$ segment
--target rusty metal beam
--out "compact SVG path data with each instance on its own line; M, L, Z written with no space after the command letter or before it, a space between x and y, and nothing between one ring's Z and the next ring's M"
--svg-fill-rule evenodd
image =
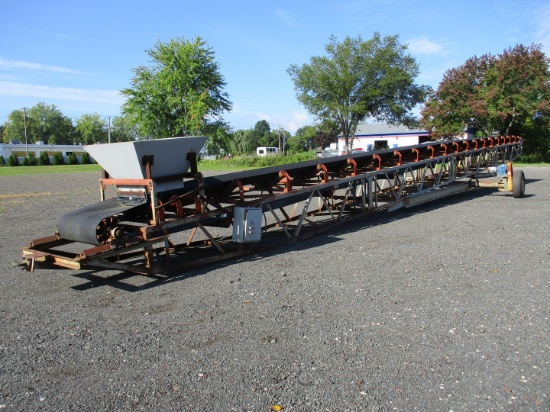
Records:
M129 213L121 227L131 238L113 241L93 248L83 244L82 252L76 254L61 250L69 242L55 235L33 240L23 251L23 256L34 270L35 262L48 261L56 265L73 269L92 267L120 270L150 275L170 272L179 268L192 267L242 255L277 244L280 234L287 242L306 238L341 222L381 210L393 211L403 207L409 207L480 186L479 179L491 175L486 173L488 168L515 158L522 152L522 139L512 136L498 139L478 138L461 141L433 142L429 144L343 156L217 176L204 177L194 169L189 180L185 181L185 192L164 194L155 192L155 179L111 179L106 174L99 184L103 192L107 185L144 187L148 198L148 214L133 216ZM255 245L236 245L230 242L234 206L260 207L263 212L265 223L262 227L262 243ZM178 243L171 236L179 232L188 240ZM510 166L506 188L510 190L512 172ZM144 159L146 168L153 165L155 159ZM187 262L177 262L181 251ZM310 207L316 197L319 207ZM287 213L286 207L292 207L292 213Z

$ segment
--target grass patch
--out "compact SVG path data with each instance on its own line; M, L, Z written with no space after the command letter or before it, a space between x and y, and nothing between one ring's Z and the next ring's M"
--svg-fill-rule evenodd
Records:
M531 163L518 161L514 161L513 163L514 167L517 166L533 166L542 167L540 166L550 167L550 163Z
M26 166L4 167L0 167L0 176L28 175L31 174L45 174L68 173L78 172L101 171L101 167L96 164L85 164L83 165L63 165L41 166Z
M285 156L273 156L260 158L256 156L241 156L229 159L205 160L199 161L198 166L199 171L209 171L230 172L254 169L264 167L293 163L315 159L314 151L297 155ZM63 173L86 172L101 172L101 167L97 164L81 164L77 165L59 165L37 166L30 166L0 167L0 177L7 176L37 174L50 174ZM530 166L544 166L549 167L550 163L534 163L514 161L513 165Z
M283 165L301 162L316 159L316 154L315 150L310 152L306 152L294 154L261 157L252 155L245 155L237 156L225 159L206 159L199 162L198 167L199 171L204 170L218 170L227 171L244 170Z

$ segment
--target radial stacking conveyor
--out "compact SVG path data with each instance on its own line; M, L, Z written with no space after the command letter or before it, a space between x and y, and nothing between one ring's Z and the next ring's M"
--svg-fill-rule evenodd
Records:
M432 142L413 146L326 158L298 163L206 177L198 172L196 157L207 137L181 137L150 141L129 142L88 146L84 147L104 169L100 184L101 201L62 216L54 235L33 240L23 249L22 258L33 271L36 262L74 269L111 269L150 275L174 272L310 237L337 224L381 210L394 211L479 187L492 187L511 192L514 197L523 197L525 185L523 171L513 171L512 162L522 151L522 138L511 136ZM480 182L481 178L501 176L498 181ZM106 199L108 190L116 192L116 196Z

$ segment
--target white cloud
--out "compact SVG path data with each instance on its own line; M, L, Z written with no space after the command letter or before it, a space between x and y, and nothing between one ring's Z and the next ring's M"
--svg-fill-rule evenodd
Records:
M111 106L116 105L122 105L124 101L124 97L120 95L118 91L106 90L90 90L73 88L55 87L46 86L4 81L0 81L0 96L31 97L38 99L54 99L68 101L93 103L96 104L103 104Z
M275 12L276 16L281 20L288 26L293 27L295 28L299 26L298 22L297 21L292 14L287 11L288 10L277 9Z
M408 48L413 54L434 55L445 55L449 53L446 48L442 43L438 43L431 40L425 36L414 38L408 41Z
M302 111L295 110L291 113L278 113L270 115L264 114L260 115L263 117L257 119L260 120L264 119L269 122L272 129L277 129L281 127L286 130L293 134L300 128L305 126L312 125L314 121L307 113Z
M31 70L46 71L65 74L74 74L78 75L85 74L87 73L80 71L63 67L46 65L38 63L29 62L13 60L0 59L0 69L6 70L21 69Z
M285 113L271 113L256 111L249 111L238 105L234 105L231 112L224 116L232 125L235 130L253 128L256 123L261 120L265 120L269 123L272 130L274 130L281 127L293 134L301 127L314 124L313 118L304 111L296 110Z

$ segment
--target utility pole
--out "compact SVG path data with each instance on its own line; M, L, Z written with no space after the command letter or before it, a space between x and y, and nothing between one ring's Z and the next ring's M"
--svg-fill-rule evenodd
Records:
M110 116L108 116L108 143L111 143L111 131Z
M23 108L24 114L24 134L26 146L26 153L28 159L28 146L27 135L26 118L26 108Z

